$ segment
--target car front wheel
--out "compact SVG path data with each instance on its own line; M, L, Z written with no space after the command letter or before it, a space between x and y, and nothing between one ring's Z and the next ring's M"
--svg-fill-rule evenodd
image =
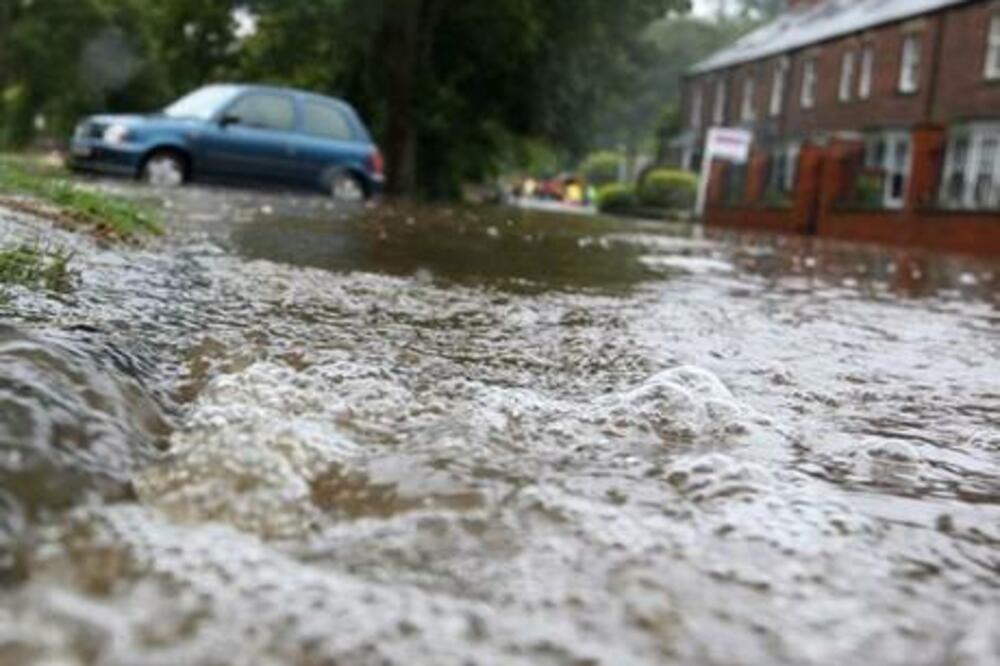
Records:
M346 172L340 172L333 175L330 181L330 191L331 195L336 201L347 202L363 202L366 198L366 193L362 182L353 174Z
M172 152L159 152L153 154L145 161L141 173L141 179L146 183L154 187L160 187L173 188L181 186L185 180L185 164L182 157Z

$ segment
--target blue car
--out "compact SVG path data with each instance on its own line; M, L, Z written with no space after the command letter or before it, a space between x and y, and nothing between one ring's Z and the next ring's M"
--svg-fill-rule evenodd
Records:
M340 200L358 201L380 194L384 183L382 155L355 110L344 101L286 88L228 84L206 86L180 99L160 113L149 115L103 115L90 117L79 123L71 143L69 165L76 169L135 177L157 186L175 187L192 180L265 184L320 190Z

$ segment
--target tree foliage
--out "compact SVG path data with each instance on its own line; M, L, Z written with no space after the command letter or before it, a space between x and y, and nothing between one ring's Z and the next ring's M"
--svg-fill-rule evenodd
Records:
M8 145L29 142L39 131L38 119L48 120L44 133L64 137L80 114L96 111L139 111L155 109L196 86L224 79L287 84L345 97L358 106L385 150L394 192L445 195L455 192L462 181L487 177L516 144L545 142L570 155L582 155L592 146L609 105L635 93L637 64L641 56L640 33L651 21L687 6L687 0L368 0L5 0L0 5L0 139ZM239 34L235 11L250 11L256 18L256 30L249 36Z
M612 96L601 108L604 114L599 131L599 143L604 146L623 146L631 156L644 147L662 159L665 144L682 127L677 113L684 74L696 63L739 38L768 17L765 12L769 3L776 10L782 3L776 2L745 0L739 13L708 19L681 13L671 13L651 23L643 32L641 40L632 46L634 57L629 61L631 86L625 89L625 93Z
M546 140L573 155L582 155L591 144L606 102L626 88L632 48L645 24L686 3L682 0L629 0L610 4L604 0L493 0L484 3L465 0L324 0L294 1L260 0L253 5L261 17L258 32L247 46L247 70L257 77L284 76L299 85L345 95L360 106L382 140L390 167L390 189L410 192L418 185L434 195L456 191L460 180L484 178L513 144L528 138Z
M580 165L580 172L589 183L599 187L619 181L623 156L613 151L601 151L588 155Z

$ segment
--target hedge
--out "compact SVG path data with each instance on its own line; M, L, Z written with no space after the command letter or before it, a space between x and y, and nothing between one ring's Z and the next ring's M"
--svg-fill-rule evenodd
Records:
M617 182L619 177L622 158L620 154L609 151L603 151L590 154L583 162L580 167L580 171L589 183L598 187Z
M597 199L598 209L602 212L612 213L617 212L622 212L631 208L635 205L635 189L630 185L615 183L604 185L604 186L598 189Z
M685 171L672 169L657 169L648 173L640 184L638 191L638 196L640 203L646 206L673 209L690 209L694 207L697 195L698 180L695 175Z

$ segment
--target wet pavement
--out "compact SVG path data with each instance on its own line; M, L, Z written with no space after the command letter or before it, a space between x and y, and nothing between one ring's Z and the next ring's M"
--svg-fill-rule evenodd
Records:
M0 664L832 664L995 664L1000 652L1000 263L764 235L701 234L690 228L486 208L396 207L345 209L320 200L190 188L167 197L170 235L135 248L109 247L0 211L0 239L35 239L75 251L80 289L66 296L11 289L0 317Z

